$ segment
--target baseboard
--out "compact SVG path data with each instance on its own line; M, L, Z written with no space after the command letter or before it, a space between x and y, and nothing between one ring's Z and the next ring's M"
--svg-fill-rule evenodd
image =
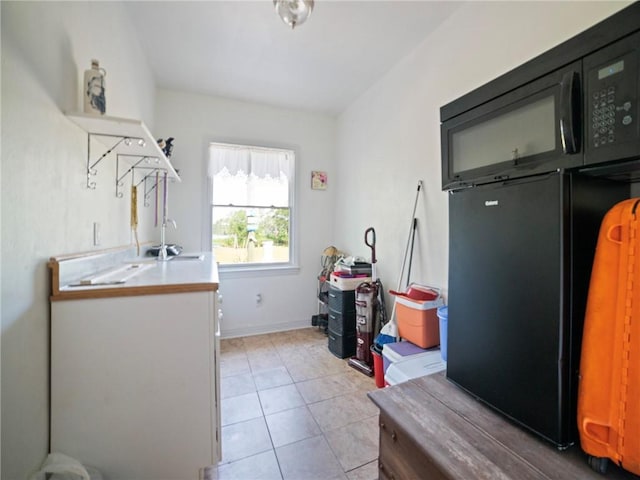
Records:
M273 324L248 326L239 328L222 328L221 334L221 338L225 339L272 333L305 328L311 328L311 321L309 319L293 322L288 322Z

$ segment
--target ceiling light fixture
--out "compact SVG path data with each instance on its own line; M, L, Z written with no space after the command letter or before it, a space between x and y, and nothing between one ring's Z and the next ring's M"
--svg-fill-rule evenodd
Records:
M293 29L307 20L311 14L314 6L314 0L273 0L276 11L285 24L289 25Z

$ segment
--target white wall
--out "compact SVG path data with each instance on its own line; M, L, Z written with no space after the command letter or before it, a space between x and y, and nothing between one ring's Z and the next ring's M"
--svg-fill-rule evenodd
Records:
M444 24L345 111L339 118L337 156L337 201L339 205L350 205L335 220L336 243L347 250L367 252L362 236L365 229L371 225L376 229L378 244L378 274L387 289L397 286L404 252L410 230L412 209L418 180L424 180L424 192L420 194L417 212L418 225L411 277L413 281L446 289L448 280L448 194L441 192L441 173L439 107L491 80L582 31L625 6L629 2L468 2L451 15ZM350 188L358 178L357 189Z
M87 135L65 117L62 111L79 110L81 77L95 57L107 71L107 114L152 121L155 89L151 74L121 5L113 3L57 2L2 2L1 6L2 26L2 119L1 203L2 361L2 479L23 479L40 466L48 450L49 275L45 264L51 255L93 250L92 224L95 220L102 224L102 248L129 244L129 198L115 199L113 184L114 168L113 158L104 159L99 169L96 191L87 190L85 170ZM141 214L141 238L151 237L150 219Z
M183 182L171 185L169 214L178 224L178 230L168 229L167 241L183 244L185 251L209 250L211 245L208 235L208 207L206 169L209 142L216 141L291 148L296 151L296 175L299 272L283 275L221 275L221 289L224 299L222 334L226 337L308 326L317 308L316 296L316 278L320 268L320 257L323 250L333 242L332 218L344 210L344 206L336 212L335 194L335 119L328 116L219 98L159 89L156 104L156 124L158 135L175 137L172 161L180 171ZM315 191L310 189L310 175L312 170L322 170L328 172L329 186L326 191ZM255 297L260 292L264 301L256 306Z
M107 70L107 108L110 115L143 119L157 137L176 136L174 158L185 182L172 186L171 213L180 228L168 237L192 250L202 249L206 145L213 140L271 144L296 148L299 154L298 182L301 272L287 276L222 279L225 296L225 331L227 335L306 324L315 309L315 282L321 252L329 243L356 254L369 255L362 238L365 229L373 225L378 231L379 273L388 288L397 282L418 178L426 182L418 209L419 226L412 279L441 286L447 284L447 196L440 192L439 107L599 21L624 5L619 3L483 3L466 4L416 50L356 102L336 121L327 117L201 96L160 90L154 118L153 80L120 4L104 2L1 2L2 46L1 63L2 132L0 238L1 277L2 479L22 479L39 466L47 450L49 277L44 263L52 255L92 249L92 223L102 223L102 248L130 243L128 199L114 199L111 163L101 168L96 192L85 189L86 135L64 117L63 110L76 110L80 102L79 84L83 72L95 56ZM329 188L325 193L309 190L309 171L317 169L329 172ZM158 234L150 226L151 209L141 209L141 240L158 240ZM257 308L252 299L257 291L263 292L264 304Z

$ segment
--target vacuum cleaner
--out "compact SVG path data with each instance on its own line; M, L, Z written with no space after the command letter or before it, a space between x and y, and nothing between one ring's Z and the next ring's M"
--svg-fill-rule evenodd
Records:
M381 282L377 279L376 266L376 254L375 249L376 237L374 228L370 227L365 232L365 243L371 250L372 278L371 282L364 282L357 286L355 293L356 323L356 355L348 360L348 365L369 376L373 376L374 372L371 349L377 328L376 321L379 313L384 312L384 305L377 297L383 293Z

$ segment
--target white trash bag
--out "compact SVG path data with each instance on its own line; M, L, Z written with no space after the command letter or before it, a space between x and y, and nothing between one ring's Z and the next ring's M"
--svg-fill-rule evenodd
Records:
M102 480L102 475L95 469L91 467L85 467L78 461L66 455L59 453L50 453L43 463L40 470L32 475L29 480Z

